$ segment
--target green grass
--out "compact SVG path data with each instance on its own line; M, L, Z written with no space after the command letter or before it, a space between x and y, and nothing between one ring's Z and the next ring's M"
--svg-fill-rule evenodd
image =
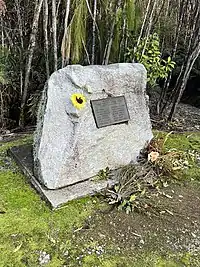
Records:
M44 251L50 254L52 258L51 264L56 263L48 266L61 266L62 260L62 253L68 249L69 239L73 229L75 229L81 226L85 218L89 216L96 206L92 199L86 198L77 201L71 202L61 209L56 211L51 211L30 186L21 174L8 171L0 173L0 184L1 200L5 213L0 215L0 238L1 242L0 247L0 266L37 266L38 251Z
M60 209L54 211L50 210L46 204L29 184L27 180L12 162L9 166L0 171L0 267L18 267L25 266L36 267L40 266L38 260L41 252L45 252L50 255L50 262L44 266L60 267L59 266L66 266L77 267L77 262L76 258L83 249L83 244L78 245L73 241L74 236L73 232L84 224L84 221L96 211L101 205L99 199L95 197L87 197L80 200L72 201L68 203ZM190 266L190 258L185 256L183 257L179 255L178 260L176 259L177 255L173 257L163 257L156 253L142 251L138 254L131 253L126 255L115 253L110 253L109 249L103 255L99 256L93 254L84 256L80 266L87 267L93 267L97 266L101 267L121 267L119 266L136 267L148 266L155 267L163 267ZM171 134L166 143L166 149L175 148L186 151L189 150L196 150L200 151L200 134L183 134L179 135ZM28 136L14 142L2 143L0 147L0 166L5 166L6 150L12 146L32 142L32 136ZM190 178L199 179L200 175L199 167L194 164L192 168L187 171ZM69 252L72 255L69 263ZM159 134L165 135L163 132Z
M28 266L23 264L23 262L31 266L37 266L37 251L44 251L50 254L52 258L51 264L55 263L55 265L48 265L51 266L59 266L62 262L62 253L67 250L70 243L69 239L73 228L74 229L80 227L85 218L89 216L96 205L93 203L93 199L86 198L67 204L63 209L55 211L51 211L33 190L25 181L23 176L19 174L14 174L10 172L2 172L0 176L0 190L3 197L2 199L5 213L0 216L0 237L1 243L0 248L1 252L0 257L0 266Z
M168 135L167 134L163 132L159 132L155 131L154 135L160 137L166 138L164 149L166 151L172 150L172 149L176 151L182 151L187 153L189 152L193 153L195 152L199 154L200 157L200 133L183 133L179 134L175 133L172 133ZM198 163L197 165L195 161L190 160L190 168L186 169L183 174L183 178L188 178L194 180L199 180L200 182L200 166Z
M80 227L85 219L87 218L98 205L94 198L84 198L80 200L70 202L61 209L55 211L51 211L44 201L42 201L37 193L31 187L24 176L18 171L6 170L0 172L0 211L5 212L4 214L0 214L0 252L0 266L14 266L18 267L23 266L39 266L37 261L39 251L45 251L51 255L51 263L47 266L61 266L64 257L62 257L64 250L67 250L70 243L69 239L73 229ZM31 141L30 137L11 143L4 143L0 148L0 154L5 156L8 148L14 145L18 145L22 143Z

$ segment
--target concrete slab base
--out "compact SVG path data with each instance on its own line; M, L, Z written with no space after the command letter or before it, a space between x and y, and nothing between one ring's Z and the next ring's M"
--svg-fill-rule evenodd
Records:
M98 192L102 191L104 189L113 185L114 181L110 180L106 180L96 181L90 179L83 182L80 182L60 189L52 190L46 188L42 185L38 181L33 174L33 166L32 145L23 145L16 147L12 147L8 152L10 156L14 159L19 166L21 170L28 178L30 182L37 191L45 201L49 203L52 209L56 209L67 202L71 200L77 199L89 195L93 195Z

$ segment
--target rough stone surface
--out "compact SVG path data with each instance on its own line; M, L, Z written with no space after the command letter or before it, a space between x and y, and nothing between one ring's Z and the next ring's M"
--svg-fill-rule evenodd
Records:
M114 169L135 161L140 151L146 142L152 138L152 134L146 92L146 71L142 64L123 63L104 66L88 66L72 65L53 73L45 87L39 111L37 129L35 134L34 149L34 156L35 174L38 178L47 188L52 189L59 188L85 180L97 174L99 170L107 168ZM125 95L130 116L130 122L126 123L104 127L104 128L97 129L91 108L90 100L100 99L108 97L108 95L118 96ZM73 93L80 93L84 94L87 100L85 108L81 110L77 110L72 104L70 98Z

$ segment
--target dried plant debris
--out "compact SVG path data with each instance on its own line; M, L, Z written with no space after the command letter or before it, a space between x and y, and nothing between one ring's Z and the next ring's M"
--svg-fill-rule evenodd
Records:
M112 189L108 188L105 193L107 199L110 204L117 205L119 210L124 210L128 213L132 211L135 211L154 214L162 214L162 212L166 212L171 215L173 215L172 211L167 211L158 206L158 202L156 198L161 195L168 198L172 198L172 196L166 194L164 189L173 183L178 181L181 182L184 176L182 174L186 169L190 168L192 163L197 162L198 158L198 154L195 150L191 151L179 151L175 149L167 150L166 151L165 144L171 132L164 137L160 138L153 138L145 147L141 152L136 164L129 164L109 175L113 175L117 183Z

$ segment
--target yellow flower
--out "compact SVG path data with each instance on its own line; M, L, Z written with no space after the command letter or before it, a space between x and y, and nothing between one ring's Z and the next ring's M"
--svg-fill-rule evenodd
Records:
M84 108L84 107L86 103L86 99L84 95L79 93L76 93L71 95L71 99L72 103L75 108L80 109Z
M159 155L159 153L154 151L152 151L152 152L148 154L148 161L154 162L158 159Z

